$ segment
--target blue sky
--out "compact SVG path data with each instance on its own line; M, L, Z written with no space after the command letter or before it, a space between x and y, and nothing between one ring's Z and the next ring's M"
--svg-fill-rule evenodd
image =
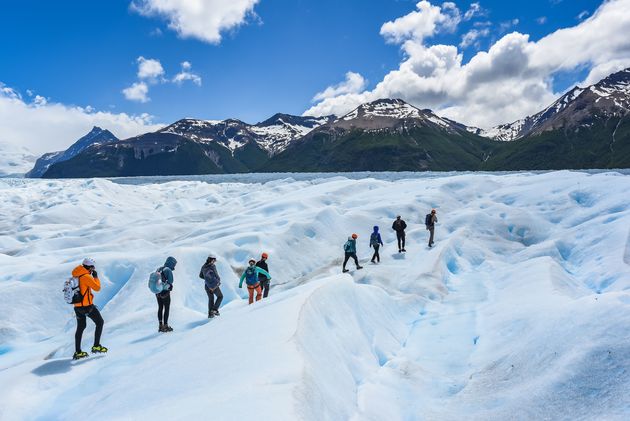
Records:
M390 42L380 33L383 24L414 13L417 1L397 0L239 0L251 3L252 10L239 25L221 30L221 42L208 42L197 37L184 37L169 26L169 16L141 14L131 6L131 0L91 1L67 0L58 2L25 0L17 2L3 2L3 24L0 28L0 83L18 93L26 104L38 94L49 104L84 107L113 114L122 113L133 116L149 113L152 122L168 123L183 117L211 119L238 118L251 123L263 120L276 112L301 114L314 105L313 97L328 87L343 83L346 72L357 72L364 82L360 89L370 92L389 73L396 70L410 55L401 42ZM505 35L514 31L528 35L531 43L564 27L574 27L590 17L603 2L592 0L547 0L511 1L454 1L462 16L456 28L437 30L424 38L412 41L427 47L438 44L455 46L463 56L462 66L481 51L486 51ZM534 108L549 100L549 92L558 93L586 78L594 64L556 66L545 76L548 92L537 99L538 103L522 110L506 112L506 118ZM159 61L165 72L156 80L148 82L147 102L128 100L122 90L141 80L137 77L139 56ZM419 93L404 98L417 105L445 111L450 116L461 117L449 108L460 97L450 94L438 102L427 100ZM171 83L184 61L191 63L190 71L201 79L200 85L187 81L181 84ZM462 45L462 37L472 29L484 32L470 45ZM475 2L481 9L470 19L462 18ZM209 7L219 7L226 0L205 0ZM430 2L446 14L447 8L440 2ZM344 110L339 104L321 110Z

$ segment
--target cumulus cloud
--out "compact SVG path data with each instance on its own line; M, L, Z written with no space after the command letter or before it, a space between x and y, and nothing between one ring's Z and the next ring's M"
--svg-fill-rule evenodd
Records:
M183 38L193 38L213 44L221 43L223 33L246 23L248 18L255 16L254 9L259 0L134 0L131 4L132 9L145 16L152 17L156 16L167 20L169 28L175 31Z
M155 59L147 59L141 56L137 58L138 67L137 76L139 80L121 91L127 100L143 103L150 102L149 89L150 85L170 83L181 85L186 81L190 81L197 86L201 86L202 82L202 78L197 74L192 72L192 64L188 61L181 62L181 70L171 79L167 79L165 70L159 60Z
M558 30L535 42L530 40L528 35L516 32L508 33L495 42L487 51L478 51L466 64L457 46L447 45L428 45L426 40L442 30L442 23L454 15L452 10L420 1L416 10L405 16L384 24L380 32L388 42L394 42L400 46L404 56L397 69L391 71L372 89L325 97L304 113L308 115L344 114L362 103L380 98L401 98L421 108L430 108L441 114L467 124L486 128L497 124L509 122L537 112L552 102L559 93L553 90L554 73L570 71L586 67L591 71L586 80L591 83L608 74L626 67L630 64L630 39L626 34L630 21L630 0L611 0L603 3L592 16L573 27Z
M427 1L423 0L416 4L417 10L410 13L393 21L388 22L382 25L380 33L389 42L398 44L408 39L413 39L419 42L423 41L427 37L431 37L441 30L452 30L458 25L461 19L460 13L454 3L448 2L443 4L442 7L432 5Z
M153 59L147 59L141 56L137 58L138 67L138 71L137 75L139 79L143 79L156 80L164 75L165 72L159 60Z
M190 81L198 86L201 86L202 80L200 76L192 72L192 65L189 61L185 61L181 63L181 71L173 78L173 82L179 85L186 81Z
M316 94L313 99L313 101L321 101L330 98L336 97L340 95L358 93L364 90L367 85L367 81L360 74L353 72L346 72L346 79L342 82L336 85L329 87L325 90Z
M126 88L122 90L123 94L127 100L143 103L145 103L149 101L148 93L149 89L147 84L144 82L137 82Z
M93 126L98 126L109 130L120 138L127 138L143 133L157 130L164 125L154 124L152 116L147 114L137 115L96 111L90 107L82 107L57 103L50 100L41 100L26 101L18 91L0 82L0 139L5 142L23 146L38 154L65 149L82 136L89 132Z

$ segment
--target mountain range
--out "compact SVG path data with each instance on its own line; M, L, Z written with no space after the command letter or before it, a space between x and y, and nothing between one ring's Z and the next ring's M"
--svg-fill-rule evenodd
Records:
M590 168L630 168L630 68L613 74L587 88L574 87L544 110L526 118L485 131L437 116L430 110L417 108L399 99L383 99L364 104L343 116L312 117L277 114L267 120L253 125L234 119L215 121L192 119L180 120L158 131L119 141L109 132L96 128L66 151L43 156L29 175L33 177L80 177L205 174L252 172L356 171L493 170L569 169Z

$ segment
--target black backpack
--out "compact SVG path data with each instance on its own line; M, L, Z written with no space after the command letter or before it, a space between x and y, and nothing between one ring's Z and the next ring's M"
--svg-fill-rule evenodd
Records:
M432 214L427 214L425 217L425 224L427 227L432 225Z

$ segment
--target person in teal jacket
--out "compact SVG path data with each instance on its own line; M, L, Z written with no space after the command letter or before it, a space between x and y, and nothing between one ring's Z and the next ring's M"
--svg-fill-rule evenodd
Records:
M252 304L254 300L254 290L256 293L256 301L259 301L262 297L262 291L261 286L259 280L259 273L266 277L270 282L271 277L268 272L261 268L256 266L256 259L250 259L248 268L244 271L240 279L239 288L242 288L243 281L245 279L249 295L249 304Z
M344 259L342 271L344 273L348 272L346 265L351 257L354 261L357 269L362 269L359 263L356 250L356 242L358 235L353 233L348 239L348 240L344 245L345 258Z

